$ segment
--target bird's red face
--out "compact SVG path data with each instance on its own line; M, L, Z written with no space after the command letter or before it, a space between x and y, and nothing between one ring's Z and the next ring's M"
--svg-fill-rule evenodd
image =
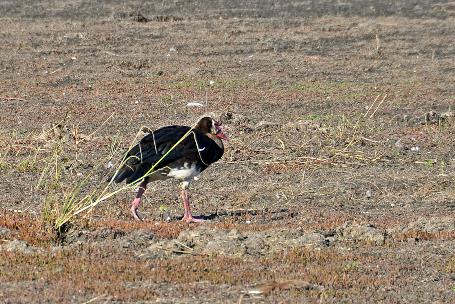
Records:
M221 128L221 123L219 122L214 121L213 123L215 130L215 135L219 138L223 140L228 140L228 138L224 133Z

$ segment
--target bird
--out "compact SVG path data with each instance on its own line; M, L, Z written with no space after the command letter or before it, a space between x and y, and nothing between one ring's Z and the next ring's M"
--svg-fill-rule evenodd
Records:
M224 152L223 140L229 140L221 128L221 123L210 116L203 116L194 127L175 125L163 127L154 131L150 131L133 147L125 153L123 163L111 179L116 183L120 183L124 181L128 184L139 184L138 190L131 204L131 210L133 217L137 220L143 220L138 214L138 208L141 202L142 196L146 190L149 182L173 178L179 180L184 207L184 214L182 220L188 223L205 221L204 219L192 216L188 194L188 188L191 181L212 164L220 159Z

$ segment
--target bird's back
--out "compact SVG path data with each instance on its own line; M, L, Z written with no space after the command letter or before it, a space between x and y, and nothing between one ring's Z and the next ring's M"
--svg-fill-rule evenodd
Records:
M143 179L144 175L148 173L153 167L153 171L168 167L171 169L193 164L198 167L199 172L203 171L212 163L220 159L223 153L223 148L219 146L210 138L198 130L193 128L186 138L173 148L176 143L190 131L190 127L184 126L168 126L157 130L148 134L135 146L128 151L125 156L123 165L113 179L118 183L124 180L128 183Z

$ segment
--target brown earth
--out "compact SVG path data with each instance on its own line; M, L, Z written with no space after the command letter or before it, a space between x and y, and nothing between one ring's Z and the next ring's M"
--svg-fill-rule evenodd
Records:
M453 105L455 101L455 3L442 1L344 1L237 1L152 1L65 1L2 1L0 7L0 298L6 303L52 302L69 303L341 303L455 303L455 174ZM212 166L190 187L194 212L210 219L207 223L187 225L178 221L183 213L176 182L168 181L155 184L147 192L147 198L140 210L146 221L134 222L129 212L130 190L103 202L90 212L74 218L58 236L49 225L61 206L63 196L88 175L82 194L105 182L109 152L117 147L122 152L143 124L153 129L168 124L192 124L204 112L216 112L230 137L223 160ZM61 147L59 181L38 188L37 184L50 165L55 146ZM187 107L187 102L201 102L204 107Z

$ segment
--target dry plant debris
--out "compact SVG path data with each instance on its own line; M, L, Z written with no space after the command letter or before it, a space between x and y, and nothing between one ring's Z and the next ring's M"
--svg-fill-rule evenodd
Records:
M455 225L453 220L455 179L453 102L455 97L453 59L454 5L433 1L397 1L386 5L380 1L304 1L244 2L196 1L182 5L171 2L112 1L80 4L64 0L52 7L46 2L5 2L0 8L1 59L0 68L0 298L7 303L51 302L72 303L338 303L342 302L455 303ZM118 193L82 217L75 217L56 234L51 223L65 211L61 197L71 198L78 184L82 198L103 181L119 159L106 157L127 149L129 138L142 124L152 129L171 124L190 124L207 111L217 111L230 137L224 158L201 177L194 192L195 213L210 218L210 222L198 226L179 223L181 207L169 181L158 184L148 192L143 208L144 222L133 222L127 210L130 193ZM44 187L40 180L44 172L53 178Z

